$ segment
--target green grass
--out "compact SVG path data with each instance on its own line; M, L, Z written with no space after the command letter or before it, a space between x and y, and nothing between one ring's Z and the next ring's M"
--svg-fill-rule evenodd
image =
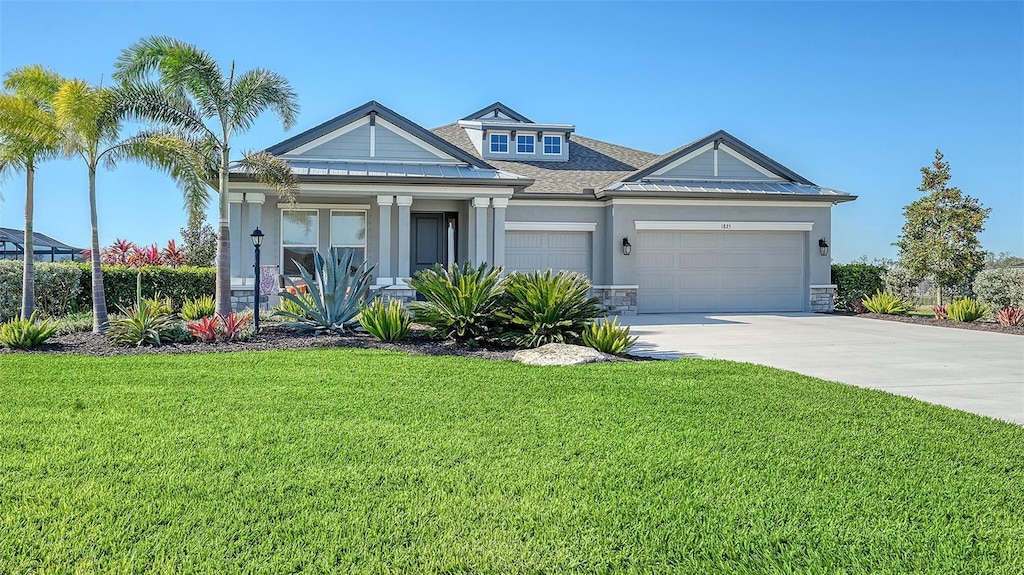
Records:
M947 409L758 366L701 360L546 369L448 357L418 357L367 349L101 358L0 355L0 573L271 573L304 572L387 573L1021 573L1024 569L1024 428Z

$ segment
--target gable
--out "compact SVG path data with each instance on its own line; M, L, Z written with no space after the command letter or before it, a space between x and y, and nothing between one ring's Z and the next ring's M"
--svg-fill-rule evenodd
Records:
M663 155L642 168L625 177L622 181L626 182L653 179L745 181L790 181L807 185L814 185L810 181L761 153L723 130L719 131Z
M484 169L493 169L490 165L455 146L375 101L372 101L265 150L270 153L291 160L321 160L411 163L465 164Z
M470 114L462 119L464 121L483 120L494 121L520 122L525 123L534 123L530 119L510 108L499 101Z
M743 158L736 152L721 144L717 148L712 144L697 150L696 154L672 163L650 174L648 178L691 180L779 181L783 179L778 175L758 166L748 159Z

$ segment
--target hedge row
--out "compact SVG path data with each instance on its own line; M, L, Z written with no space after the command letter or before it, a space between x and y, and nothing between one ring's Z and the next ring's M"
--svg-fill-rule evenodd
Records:
M840 310L853 310L853 302L874 294L876 291L885 290L885 283L883 277L886 272L886 268L879 265L856 263L848 264L833 264L831 268L831 275L832 283L837 285L835 307Z
M63 316L73 310L81 288L80 278L82 274L78 265L69 263L46 263L38 262L34 264L35 276L36 309L41 313L53 317ZM0 260L0 323L18 317L21 311L23 262L16 260Z
M127 308L135 305L138 278L141 273L141 292L143 297L152 297L158 294L163 297L170 297L176 310L179 309L185 299L193 299L204 295L214 296L216 268L182 267L178 268L158 267L132 268L105 266L102 269L107 308L112 313L118 311L119 306ZM91 276L91 266L87 263L78 264L82 271L80 279L81 289L77 299L79 309L91 309L92 303Z

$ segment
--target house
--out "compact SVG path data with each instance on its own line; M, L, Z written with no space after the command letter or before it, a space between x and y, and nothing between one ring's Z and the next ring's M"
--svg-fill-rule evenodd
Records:
M77 261L83 249L71 246L42 233L32 232L33 243L34 261L42 262ZM24 230L0 227L0 260L10 259L15 260L23 260L25 251L24 243L25 239Z
M233 295L238 303L252 302L252 255L242 239L257 225L265 234L262 263L278 266L283 274L297 276L295 261L310 262L313 249L346 248L377 264L375 283L397 298L415 297L405 278L436 263L487 262L511 270L566 269L586 274L594 282L594 292L613 313L831 311L834 286L830 284L831 208L856 196L817 185L722 130L659 155L576 135L574 124L536 122L499 102L430 131L374 100L266 149L288 161L301 184L300 199L289 205L241 171L230 175Z

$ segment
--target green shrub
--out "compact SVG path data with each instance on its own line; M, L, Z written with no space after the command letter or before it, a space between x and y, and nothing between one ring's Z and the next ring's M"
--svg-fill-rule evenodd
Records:
M144 301L141 305L129 308L120 308L123 315L111 318L109 328L106 334L109 341L114 344L127 347L132 346L138 347L147 345L158 346L168 343L180 341L182 329L179 321L174 320L171 315L162 311L162 304L158 301Z
M212 295L205 295L197 298L186 298L183 302L181 307L180 316L183 320L190 321L195 321L201 318L211 316L216 313L216 305Z
M108 309L128 308L136 305L136 291L138 278L141 273L141 288L143 297L152 297L158 294L170 298L175 309L180 309L186 299L193 299L208 295L213 296L215 292L215 268L205 268L183 267L178 268L160 267L128 268L124 267L103 266L104 290ZM88 263L79 264L83 270L80 279L82 287L77 299L79 309L92 309L91 269Z
M359 324L369 333L380 341L395 342L406 338L409 332L411 321L411 317L399 300L390 300L386 302L380 299L376 299L360 309Z
M886 270L883 266L860 263L852 263L848 264L833 264L831 268L831 282L837 286L836 293L836 309L854 311L853 302L865 299L870 294L884 290L883 274Z
M971 298L963 298L952 302L947 307L947 317L951 320L961 322L972 322L987 316L990 310L989 306Z
M7 347L24 349L40 345L53 336L57 328L57 323L47 320L37 321L38 311L27 320L15 319L9 321L0 326L0 344Z
M921 279L912 277L908 271L900 267L895 267L883 272L884 291L891 293L903 299L909 300L913 301L917 296L918 288L921 283Z
M477 341L495 334L495 313L498 309L503 289L500 267L491 267L485 263L476 268L468 263L461 265L453 264L446 268L438 264L432 268L419 271L409 281L410 286L425 298L425 302L412 302L409 307L416 321L430 327L439 335L463 341Z
M582 336L582 343L587 346L603 353L618 355L627 354L635 344L638 338L630 335L630 327L619 324L616 317L608 320L593 322L584 329Z
M518 346L536 347L550 343L574 343L578 342L586 326L605 312L596 298L588 296L592 284L584 275L573 272L561 271L554 275L551 269L544 272L514 273L505 278L503 295L499 299L500 308L495 315L507 321L500 339Z
M60 317L76 309L81 287L81 270L77 264L66 262L51 263L47 262L38 262L34 264L35 278L36 309L46 316ZM0 322L19 316L21 308L23 262L14 260L0 260Z
M305 305L301 305L292 299L281 297L280 304L274 310L275 315L289 319L296 317L301 317L305 319L310 319L306 314L306 310L315 307L312 298L306 293L299 292L295 297L301 300L305 300Z
M914 308L914 303L889 292L876 291L875 294L862 300L862 305L869 311L873 313L892 315L902 315Z
M1024 268L1004 268L1000 269L989 269L979 272L975 278L973 285L973 291L975 295L981 302L989 304L996 308L1006 308L1011 307L1024 308Z
M91 311L81 311L66 315L57 319L57 335L64 335L72 333L86 332L91 331L93 324L93 315Z
M287 292L281 292L282 299L290 301L301 309L301 313L293 313L283 309L280 314L288 320L284 325L302 331L343 333L356 325L360 304L369 292L372 267L365 261L356 265L353 259L354 251L332 248L327 258L315 250L312 274L301 264L296 264L308 291L308 297L303 297ZM298 292L297 286L290 278L286 278L287 283Z

